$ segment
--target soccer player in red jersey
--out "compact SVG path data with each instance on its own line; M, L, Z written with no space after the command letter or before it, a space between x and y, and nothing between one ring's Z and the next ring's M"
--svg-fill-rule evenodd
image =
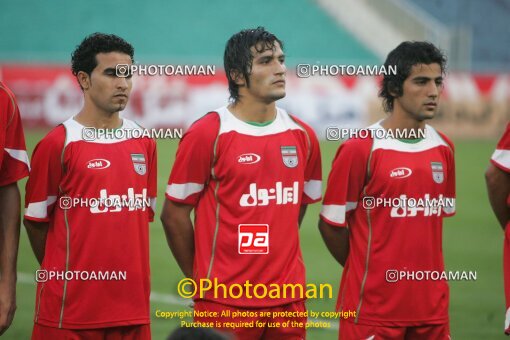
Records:
M217 311L219 318L194 318L204 322L218 321L221 329L224 321L260 321L259 327L237 327L233 331L239 339L305 338L305 327L268 328L268 322L282 322L290 318L250 317L233 319L226 316L239 312L256 313L261 311L296 316L293 320L306 323L304 297L289 291L287 297L269 297L263 286L270 290L271 283L280 287L286 284L305 285L305 271L299 241L299 227L308 205L321 199L321 165L319 145L315 134L309 126L277 106L275 102L285 96L285 58L280 39L260 27L235 33L227 42L223 59L232 101L229 105L210 112L194 123L181 140L166 191L166 199L161 217L170 247L185 276L199 282L204 279L215 280L235 293L228 296L221 287L216 295L213 290L195 295L195 311ZM247 281L254 286L259 284L257 292L244 286ZM194 224L190 217L191 210L195 211ZM234 289L238 283L243 289Z
M506 305L505 328L505 334L510 336L510 229L508 226L510 222L510 123L508 123L504 134L500 140L492 156L490 165L486 172L486 180L490 202L493 210L505 234L504 245L504 256L503 260L504 266L504 276Z
M41 267L37 274L38 279L34 324L32 339L101 339L105 338L132 339L150 339L150 310L149 306L150 284L148 227L154 216L156 189L156 142L149 138L130 138L129 129L141 129L136 123L118 116L128 102L132 86L130 72L120 74L116 69L117 65L132 65L134 48L123 39L114 35L95 33L85 38L72 54L72 70L84 94L84 106L80 112L52 130L37 144L32 159L32 170L27 184L24 221L32 247ZM100 131L118 132L109 135Z
M370 127L383 133L371 133L368 138L351 138L341 145L333 162L324 199L319 227L325 243L334 257L344 268L337 305L338 310L355 311L355 317L340 321L339 339L449 339L448 305L449 295L447 282L437 278L444 270L442 250L442 217L455 214L455 173L453 144L442 134L425 123L436 115L445 69L445 58L434 45L424 42L403 42L387 56L385 66L397 65L397 74L384 75L380 92L388 117ZM405 140L391 138L391 133L396 137L399 130L411 137L425 137ZM425 272L434 272L433 278L424 279Z
M27 176L29 172L29 164L19 110L14 94L0 80L0 336L4 333L11 323L13 319L16 307L16 280L17 276L16 267L19 240L20 216L20 196L17 181Z

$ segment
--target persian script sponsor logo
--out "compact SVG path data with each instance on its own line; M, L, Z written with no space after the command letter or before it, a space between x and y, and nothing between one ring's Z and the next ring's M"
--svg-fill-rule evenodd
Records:
M393 178L405 178L409 177L412 173L412 170L408 168L404 167L394 168L390 173L390 177Z
M254 164L259 162L261 158L259 155L252 153L246 153L246 154L239 155L237 159L239 164Z
M288 187L283 186L282 182L276 182L275 187L267 189L263 188L258 188L256 183L251 183L249 186L249 193L243 194L240 199L240 204L242 207L261 206L267 206L271 201L278 205L293 204L297 204L299 196L299 182L295 181L292 186Z
M108 160L104 159L92 159L87 162L87 168L90 169L95 169L99 170L101 169L105 169L109 167L111 163Z

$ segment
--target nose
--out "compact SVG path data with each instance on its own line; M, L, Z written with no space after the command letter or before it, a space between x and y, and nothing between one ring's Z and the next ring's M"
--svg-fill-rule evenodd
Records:
M284 62L278 62L276 63L277 65L275 70L275 74L278 75L284 75L286 72L286 67Z
M129 88L129 82L132 80L126 77L117 77L116 86L119 89L125 90Z
M427 89L428 93L427 93L429 97L435 98L438 97L441 91L441 85L437 84L433 81L431 81Z

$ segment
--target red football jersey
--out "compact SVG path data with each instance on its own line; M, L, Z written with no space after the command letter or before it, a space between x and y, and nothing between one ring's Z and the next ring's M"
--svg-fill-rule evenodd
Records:
M233 284L244 284L248 280L252 285L263 284L270 290L270 284L305 284L305 271L299 242L298 217L301 205L317 202L321 197L321 164L319 144L315 134L311 128L279 108L275 120L266 126L255 126L238 119L225 107L206 115L194 123L186 133L180 143L166 192L166 197L170 200L195 206L195 247L194 280L215 279L229 287ZM221 290L217 297L210 291L205 294L204 299L241 307L276 306L303 299L297 296L284 298L247 298L246 294L240 298L223 298Z
M508 222L505 228L504 253L503 261L504 265L504 280L506 303L505 330L505 334L510 334L510 227ZM510 123L508 123L505 132L501 138L491 158L491 163L503 171L510 173ZM507 198L507 204L510 209L510 194Z
M29 162L26 150L24 135L19 110L14 94L0 81L0 186L4 186L15 182L29 175Z
M397 139L385 138L349 139L341 145L333 162L321 213L321 218L332 225L349 228L350 249L342 277L337 309L356 311L356 317L353 321L361 324L387 326L409 326L425 324L443 323L448 320L448 286L444 280L402 280L395 282L395 274L402 272L429 271L444 271L442 249L442 217L455 214L455 173L453 144L427 124L425 138L415 143L408 143ZM369 128L383 129L378 122Z
M83 139L85 128L72 118L51 131L37 146L32 157L32 170L26 187L25 218L30 220L49 223L44 259L37 277L39 281L37 290L35 322L47 326L74 329L101 328L126 325L146 324L150 323L149 308L150 283L148 223L153 220L156 198L157 162L155 141L148 138L104 138L89 142ZM134 122L124 119L122 129L141 129ZM50 276L53 272L66 273L66 277Z
M506 130L497 145L496 149L493 154L491 158L491 162L497 167L506 172L510 172L510 123L508 123L506 129Z

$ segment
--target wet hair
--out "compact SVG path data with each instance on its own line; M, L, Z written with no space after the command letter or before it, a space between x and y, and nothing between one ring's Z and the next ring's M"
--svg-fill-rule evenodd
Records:
M228 81L230 95L230 99L236 102L239 100L239 85L236 85L235 76L241 74L245 77L246 85L249 88L249 77L251 70L253 59L251 48L254 47L259 54L269 49L273 49L276 41L283 50L283 43L273 34L265 30L265 27L258 27L255 29L245 29L235 34L227 41L224 54L224 67Z
M379 95L383 100L383 107L385 112L389 112L393 111L393 107L395 96L390 93L394 93L398 97L403 95L403 83L410 75L412 67L419 64L425 64L427 65L435 63L439 64L443 75L446 71L446 57L441 50L429 42L413 41L407 41L402 43L389 53L384 64L387 71L390 66L396 66L397 71L396 74L389 72L383 76L380 88Z

